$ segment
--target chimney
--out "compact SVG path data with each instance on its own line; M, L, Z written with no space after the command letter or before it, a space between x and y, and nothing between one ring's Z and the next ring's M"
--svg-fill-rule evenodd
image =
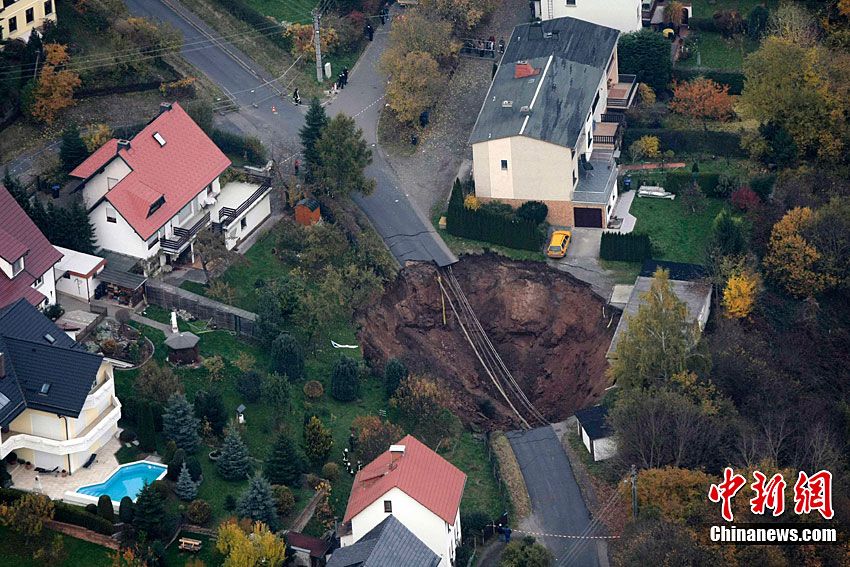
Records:
M159 113L160 115L171 110L172 110L172 103L166 102L162 102L161 104L160 102Z
M130 140L120 139L117 142L117 151L119 151L123 149L125 150L129 150L131 146Z
M2 379L6 377L5 359L5 354L2 352L0 352L0 379Z
M389 450L391 457L391 467L395 468L394 467L395 463L403 457L405 452L405 445L391 445Z

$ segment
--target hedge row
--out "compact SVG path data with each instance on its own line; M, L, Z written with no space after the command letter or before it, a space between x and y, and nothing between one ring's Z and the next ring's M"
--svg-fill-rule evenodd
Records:
M626 128L623 138L623 147L628 149L632 143L644 136L654 136L660 139L661 151L672 150L675 154L708 153L728 157L746 157L746 153L741 147L741 134L733 132L694 130L685 130L642 128Z
M605 232L601 236L600 257L605 260L635 262L642 262L651 257L651 243L648 235L631 233L624 234Z
M660 179L657 174L644 179L637 173L631 174L633 188L638 188L642 185L655 185L659 184L667 191L676 194L695 180L703 193L711 197L718 196L717 189L719 182L720 174L716 173L698 173L694 174L689 171L680 171L669 171L663 174Z
M461 237L488 242L513 248L533 251L541 250L546 236L544 231L535 222L494 213L484 208L473 210L465 208L463 202L463 192L459 182L455 182L447 213L447 229L450 234Z
M270 33L270 26L273 26L276 22L245 3L241 0L212 0L221 7L220 8L253 27L264 35L270 40L285 50L289 50L291 46L290 42L283 34L283 28L281 28L281 33Z
M690 81L698 77L704 77L712 80L720 84L724 84L729 86L729 93L733 95L740 95L744 87L744 74L740 72L706 68L687 68L675 67L672 72L672 79L678 81Z
M716 25L714 18L698 18L690 17L687 23L689 29L693 29L708 32L719 33L719 30Z
M266 149L260 140L251 136L244 137L215 128L212 132L211 138L216 145L225 153L234 154L244 156L247 161L259 165L264 165L268 158L268 154Z
M99 516L90 513L79 507L59 501L54 501L54 520L82 527L102 534L111 536L114 532L114 527L113 523ZM13 503L29 493L20 490L9 488L8 489L0 488L0 503L8 505Z

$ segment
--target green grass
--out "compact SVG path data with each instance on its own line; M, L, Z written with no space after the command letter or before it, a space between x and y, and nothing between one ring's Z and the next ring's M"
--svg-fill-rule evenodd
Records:
M439 234L452 252L457 256L465 254L480 254L486 252L492 252L514 260L544 262L547 261L542 251L532 251L515 249L486 242L459 237L449 234L447 230L439 229L439 220L443 213L438 213L433 216L432 221L433 226L438 230Z
M693 16L697 18L711 18L716 11L727 9L734 10L738 10L743 18L746 18L752 8L761 3L765 0L692 0L693 12ZM772 9L778 3L777 0L767 0L768 9Z
M744 56L757 46L742 36L738 36L728 40L718 33L702 31L695 31L693 36L696 40L692 55L688 58L677 63L681 67L696 67L698 63L697 52L699 52L699 66L706 68L719 69L738 70L742 67Z
M494 518L505 510L505 503L500 494L498 485L492 474L492 466L487 458L486 442L477 440L468 432L464 432L449 450L440 452L442 456L466 473L468 477L461 506L463 513L478 511L490 514Z
M311 10L315 5L306 0L291 0L286 2L279 0L246 0L246 4L252 7L264 15L273 17L276 21L297 22L307 22L311 21Z
M704 251L710 234L713 220L724 207L724 202L718 199L707 199L707 204L704 211L698 214L688 214L684 209L681 199L674 200L645 198L635 198L629 212L637 218L635 232L649 234L653 242L653 246L658 248L657 259L701 264L704 259Z
M110 565L112 550L101 546L51 531L47 529L39 539L43 541L48 541L55 535L59 535L64 544L64 551L59 563L51 563L52 567L89 567L95 565ZM4 565L13 565L17 567L42 567L45 563L34 560L31 553L27 553L24 546L17 536L6 527L0 527L0 557Z
M165 564L170 567L183 566L189 559L194 558L201 560L208 566L221 565L223 561L222 557L215 548L215 540L203 535L186 532L181 532L176 540L170 547L166 549L165 558ZM202 546L200 551L196 553L182 552L179 549L179 537L185 537L198 540L202 542Z
M641 270L641 264L631 262L606 260L600 259L599 261L602 268L613 272L613 279L615 284L621 284L630 285L634 283Z
M182 282L179 287L183 289L199 295L206 296L207 294L207 287L203 284L196 282L187 280Z

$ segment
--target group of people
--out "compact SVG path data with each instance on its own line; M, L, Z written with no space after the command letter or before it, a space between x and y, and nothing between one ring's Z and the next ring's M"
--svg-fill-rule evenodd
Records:
M464 41L464 51L468 53L476 55L479 57L488 57L495 58L497 44L494 36L491 35L488 39L469 39ZM505 50L505 42L503 38L498 41L498 51L501 55Z
M347 67L343 67L342 71L338 74L338 78L334 88L338 89L344 89L347 84L348 80L348 71Z
M389 19L389 12L387 7L383 7L380 11L377 17L379 18L382 26L386 24ZM365 25L364 33L370 42L373 40L374 34L374 29L370 22L367 22L366 27Z

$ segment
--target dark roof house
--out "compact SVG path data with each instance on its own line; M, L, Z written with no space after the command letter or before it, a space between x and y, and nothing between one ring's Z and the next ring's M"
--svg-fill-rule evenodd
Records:
M78 418L103 361L102 356L90 353L24 299L20 299L15 303L0 310L0 426L6 426L27 408L39 410L62 416Z
M5 269L0 271L0 309L21 299L26 299L31 305L40 305L46 298L43 294L34 288L33 284L54 266L63 256L47 239L6 189L0 185L0 257L10 268L11 272L7 273Z
M575 415L581 428L585 431L591 440L596 440L606 438L613 435L613 431L607 422L608 408L599 404L582 410L576 411Z
M327 567L387 567L394 566L417 567L436 567L440 562L440 558L425 544L393 516L389 515L353 545L340 548L334 552L327 564Z

